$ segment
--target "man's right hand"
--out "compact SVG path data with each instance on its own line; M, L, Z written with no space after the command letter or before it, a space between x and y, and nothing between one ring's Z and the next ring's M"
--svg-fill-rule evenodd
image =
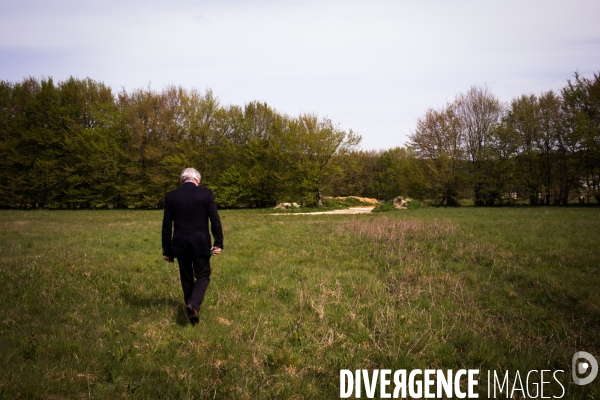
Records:
M173 260L169 257L165 255L163 255L163 259L168 262L173 262Z

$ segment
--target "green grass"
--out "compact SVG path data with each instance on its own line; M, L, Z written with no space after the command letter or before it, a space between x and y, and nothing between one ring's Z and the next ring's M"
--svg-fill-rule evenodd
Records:
M569 382L571 357L578 349L600 356L600 255L600 208L460 208L424 208L368 215L269 216L265 210L234 210L221 212L225 235L225 251L212 261L213 274L197 327L187 324L176 265L162 262L160 244L161 211L0 211L0 233L0 398L274 398L339 398L339 369L481 368L480 389L487 387L485 371L564 369L565 398L599 398L600 381L580 388ZM548 393L561 394L553 386Z

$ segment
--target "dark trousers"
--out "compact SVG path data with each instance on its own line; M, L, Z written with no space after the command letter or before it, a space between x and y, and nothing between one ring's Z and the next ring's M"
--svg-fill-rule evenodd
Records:
M206 290L210 282L210 276L211 272L210 263L210 256L183 256L177 257L179 265L181 282L183 291L185 304L190 304L198 311L203 300Z

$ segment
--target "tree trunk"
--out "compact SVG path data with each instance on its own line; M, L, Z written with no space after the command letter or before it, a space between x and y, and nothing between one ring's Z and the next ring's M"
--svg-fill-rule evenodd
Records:
M317 199L317 203L318 207L323 207L322 200L321 188L317 188L316 191Z

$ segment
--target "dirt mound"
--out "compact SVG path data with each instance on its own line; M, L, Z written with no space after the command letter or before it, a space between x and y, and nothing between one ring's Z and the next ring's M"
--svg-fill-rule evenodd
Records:
M284 202L285 203L281 203L274 207L276 209L284 210L292 208L300 208L300 205L295 202L292 203Z
M394 207L397 209L407 209L409 203L412 202L412 199L408 198L404 198L400 196L397 196L393 201Z

